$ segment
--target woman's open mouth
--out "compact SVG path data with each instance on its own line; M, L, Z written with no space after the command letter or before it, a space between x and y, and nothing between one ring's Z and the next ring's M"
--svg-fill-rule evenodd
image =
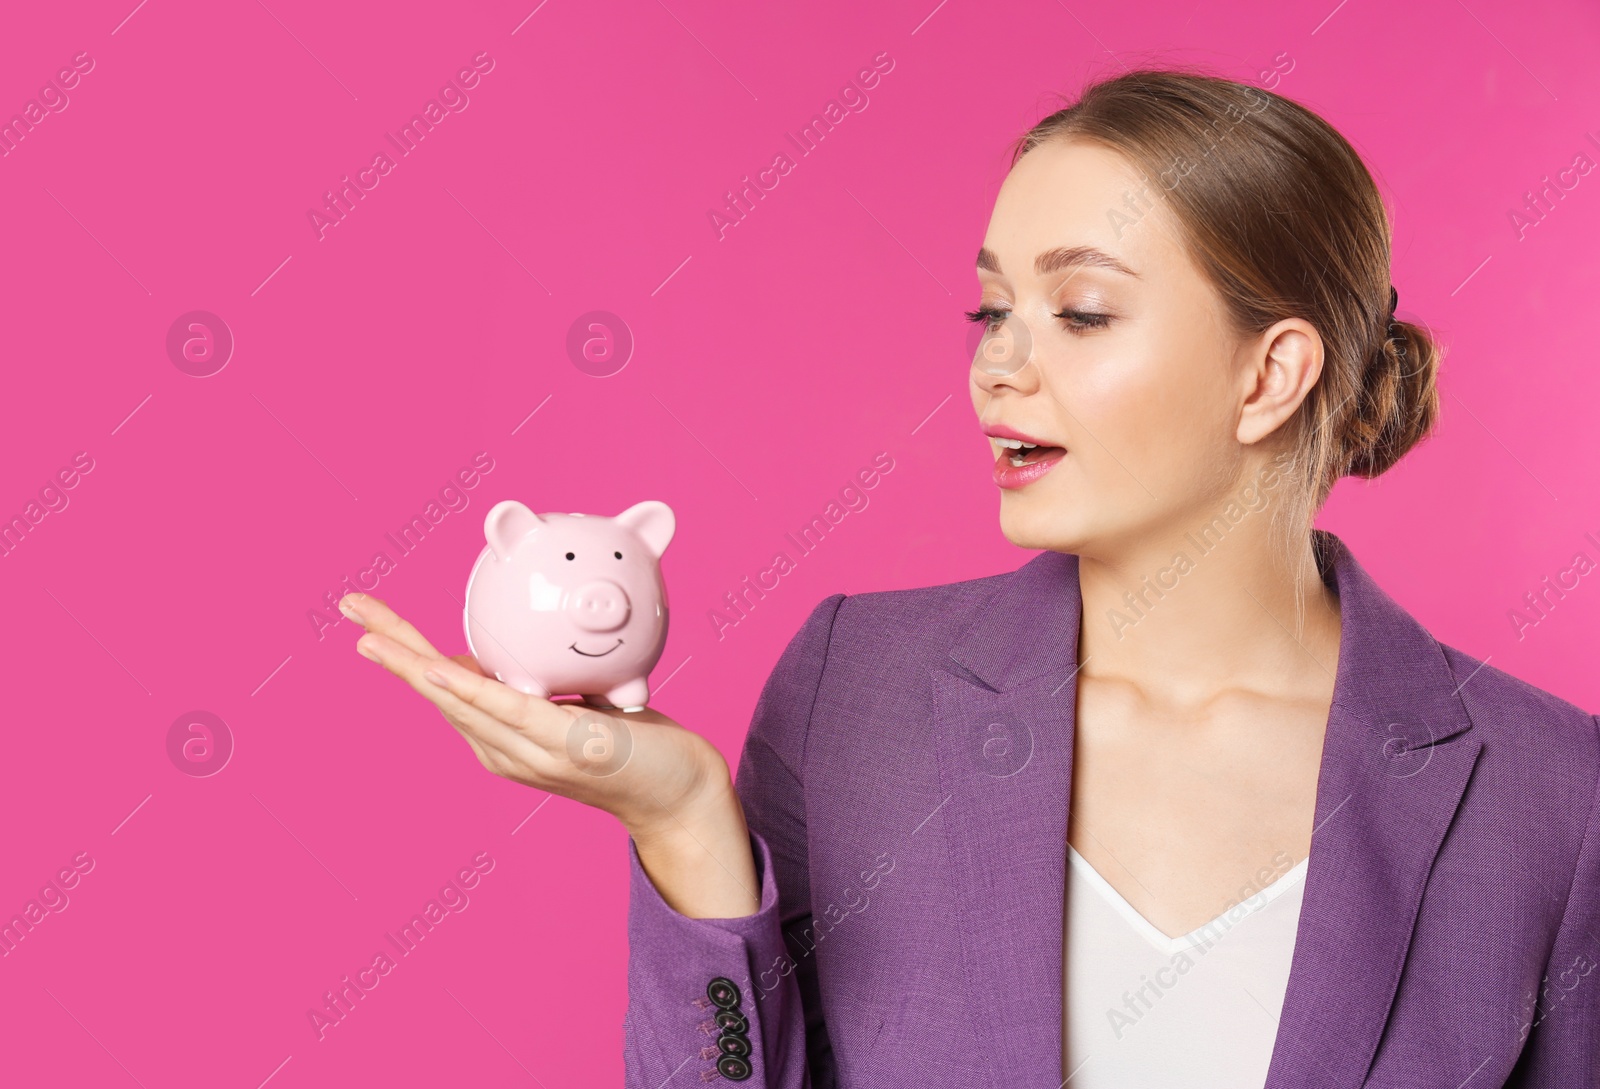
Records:
M994 466L994 481L1001 488L1019 488L1043 476L1067 455L1067 450L1063 447L1034 444L1015 439L993 437L993 441L1001 447Z
M1056 459L1065 455L1066 451L1063 447L1032 444L1015 439L995 438L995 442L1004 448L1004 453L1000 456L1009 458L1009 463L1014 467L1019 467L1036 462Z

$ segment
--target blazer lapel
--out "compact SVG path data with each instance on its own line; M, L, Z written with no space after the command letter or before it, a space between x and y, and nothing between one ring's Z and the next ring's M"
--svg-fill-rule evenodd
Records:
M1341 600L1341 644L1334 695L1319 774L1312 842L1294 955L1265 1089L1355 1089L1368 1073L1392 1005L1430 870L1480 752L1456 681L1437 641L1373 581L1338 537L1318 529L1317 537Z
M1319 566L1341 600L1341 646L1318 780L1310 855L1293 960L1265 1089L1352 1089L1362 1084L1393 1001L1427 878L1481 748L1439 644L1374 582L1336 535L1315 529ZM932 670L936 741L966 989L987 1079L994 1086L1059 1086L1061 1081L1063 912L1081 608L1076 555L1045 551L996 583L990 598L950 648L951 668Z
M1061 1082L1063 906L1080 609L1076 555L1045 551L997 583L997 590L952 648L953 670L932 672L937 742L951 872L960 915L957 925L965 961L963 982L980 1050L979 1065L993 1087L1055 1087Z

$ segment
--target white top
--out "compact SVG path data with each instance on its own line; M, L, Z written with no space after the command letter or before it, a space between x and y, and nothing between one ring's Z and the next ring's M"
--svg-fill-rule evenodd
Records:
M1308 859L1284 871L1264 888L1241 888L1241 903L1182 938L1169 938L1142 916L1069 844L1065 923L1063 1056L1065 1089L1255 1089L1264 1085L1289 974Z

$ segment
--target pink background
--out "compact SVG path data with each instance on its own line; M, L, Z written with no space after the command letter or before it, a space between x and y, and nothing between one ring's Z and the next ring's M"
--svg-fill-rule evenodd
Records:
M823 595L923 585L1013 569L1029 558L999 535L989 457L968 402L965 309L977 301L972 268L1011 140L1087 77L1143 61L1196 61L1251 81L1278 66L1277 89L1321 111L1364 153L1397 211L1396 273L1403 315L1429 322L1450 345L1438 434L1380 482L1344 481L1321 519L1437 637L1590 709L1599 708L1600 571L1520 638L1507 613L1581 551L1600 561L1599 378L1586 340L1595 293L1600 174L1584 178L1520 239L1509 213L1582 152L1600 162L1599 18L1593 3L1151 3L1129 6L828 3L783 9L703 2L407 5L94 1L13 6L0 39L0 119L22 111L52 74L86 51L95 67L0 164L7 367L0 442L0 517L10 520L82 451L94 466L0 564L9 683L0 812L0 918L11 918L81 851L95 866L0 964L0 1080L18 1084L237 1086L619 1084L625 987L625 835L609 817L492 776L421 699L355 653L348 621L320 635L307 614L383 549L397 564L375 589L452 654L464 650L457 604L491 503L512 496L540 509L613 513L645 497L670 502L681 526L664 564L674 614L656 704L736 756L761 683L802 618ZM470 898L320 1041L306 1014L481 851L496 863ZM474 56L494 59L469 98L319 241L306 216ZM881 52L894 61L869 98L719 242L708 214ZM710 613L881 452L894 467L816 551L719 639ZM203 379L175 367L165 341L179 314L217 314L236 338L227 366ZM565 339L579 314L617 314L636 340L626 367L601 379L574 366ZM195 778L167 755L168 729L195 709L219 716L237 747L219 773ZM386 541L481 451L495 466L409 556Z

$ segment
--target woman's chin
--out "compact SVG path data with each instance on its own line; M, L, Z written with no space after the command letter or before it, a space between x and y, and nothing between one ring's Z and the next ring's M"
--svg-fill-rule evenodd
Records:
M1001 531L1008 541L1019 548L1065 552L1078 552L1091 537L1080 518L1064 514L1059 510L1021 511L1008 504L1001 517Z

